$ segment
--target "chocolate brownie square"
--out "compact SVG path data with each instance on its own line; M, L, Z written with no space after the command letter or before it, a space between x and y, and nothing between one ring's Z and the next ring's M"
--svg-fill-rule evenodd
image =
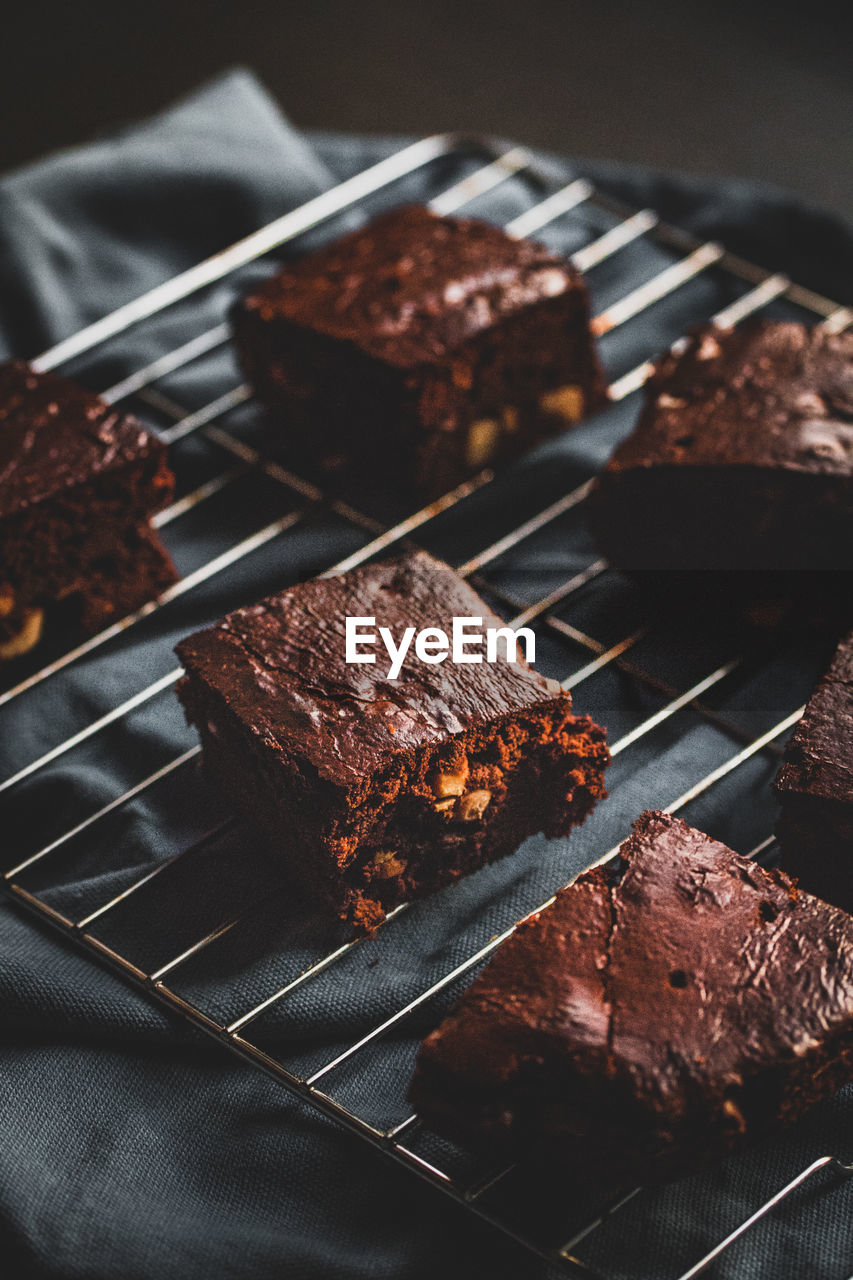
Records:
M474 591L445 564L420 553L300 585L232 614L214 626L181 642L176 649L187 673L177 689L189 720L198 727L208 774L234 807L266 835L285 875L304 886L321 905L360 928L372 929L397 904L429 894L511 851L536 831L560 837L584 820L604 791L603 772L609 760L604 731L586 717L574 717L569 693L499 647L497 662L427 664L410 648L395 680L381 654L373 664L346 662L346 617L373 617L399 640L405 627L452 629L452 617L482 617L484 627L501 625Z
M796 324L754 320L730 330L709 325L694 332L684 347L662 357L647 385L645 403L634 432L615 450L587 504L590 527L611 564L626 570L800 571L853 569L853 332L834 334Z
M249 380L281 431L288 461L317 478L359 494L438 496L484 467L498 465L564 429L605 402L606 388L590 331L588 293L578 270L537 243L512 237L487 222L438 216L425 207L409 206L392 210L365 227L285 268L234 308L232 318L238 351Z
M621 849L619 866L593 869L559 894L553 904L521 924L421 1049L409 1097L427 1123L450 1138L503 1156L534 1156L547 1165L574 1166L583 1178L650 1181L689 1172L800 1116L853 1078L853 918L798 890L783 872L764 869L667 813L645 812Z
M782 807L777 832L784 866L809 891L853 913L853 632L840 642L829 668L817 686L790 741L774 787Z
M0 660L12 658L32 648L41 637L46 615L58 619L59 608L72 625L90 634L152 599L176 579L175 569L151 526L150 516L169 501L174 487L164 446L134 420L71 382L50 373L36 373L22 361L0 364Z

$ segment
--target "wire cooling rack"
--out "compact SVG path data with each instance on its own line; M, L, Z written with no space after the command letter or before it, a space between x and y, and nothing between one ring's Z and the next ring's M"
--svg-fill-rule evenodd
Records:
M335 937L322 947L311 928L278 925L247 961L246 938L261 938L270 895L259 896L251 857L243 886L228 879L227 868L245 860L248 837L234 817L218 813L195 764L200 751L172 709L179 668L171 668L146 687L132 691L0 782L0 802L17 842L2 884L12 899L312 1106L546 1259L559 1272L600 1275L583 1251L603 1232L619 1230L620 1214L642 1191L630 1188L610 1197L595 1189L555 1214L526 1213L514 1168L492 1168L434 1138L405 1105L405 1088L416 1043L512 929L501 894L516 858L482 873L437 900L394 911L375 940ZM162 659L174 639L220 615L204 594L240 569L239 604L316 571L341 571L413 542L449 558L517 624L537 627L541 667L579 694L578 707L593 714L606 702L612 754L611 798L572 840L576 865L554 862L551 892L582 867L609 860L641 807L691 810L694 821L761 859L774 857L768 781L823 655L787 664L780 638L723 651L731 636L674 656L671 630L589 549L579 516L592 479L570 455L571 487L546 459L507 489L487 470L426 507L386 524L324 494L267 453L255 426L250 389L235 380L210 402L177 403L168 379L222 353L230 336L223 320L102 391L107 401L140 407L169 446L179 478L179 497L156 519L167 541L181 547L182 578L157 600L41 666L31 665L0 693L0 722L19 707L38 715L41 696L61 697L63 685L81 665L104 662L105 680L120 666L123 682L136 654ZM537 202L506 225L511 235L545 235L554 226L576 230L575 264L589 276L606 362L608 335L634 324L636 357L610 380L617 435L624 434L656 350L647 348L642 318L652 313L665 325L668 305L677 299L678 327L710 318L733 325L761 309L812 319L837 332L853 319L848 309L663 222L652 209L629 210L579 178L554 191L523 150L459 135L440 135L403 149L65 340L33 361L38 370L66 368L85 378L86 362L114 339L317 227L335 233L337 217L399 202L399 184L452 159L466 174L430 202L436 211L489 213L489 201L510 178L525 179L538 191ZM355 1031L341 1026L335 1052L319 1059L281 1034L281 1016L308 988L334 1015L342 981L382 984L383 939L418 913L423 979L406 1003ZM749 1217L706 1239L704 1255L679 1266L681 1280L700 1274L808 1179L817 1179L820 1196L838 1194L839 1174L853 1172L838 1151L817 1150L784 1186L767 1187ZM713 758L703 776L687 780L675 798L657 793L684 743L705 731ZM120 743L117 794L94 799L81 783L92 750L107 750ZM102 900L63 899L62 883L78 875L81 862ZM167 760L151 757L151 716L176 746ZM450 945L430 947L428 925L451 916ZM126 853L141 830L150 849L143 875ZM619 766L643 747L642 802L634 796L638 773ZM542 907L541 874L530 879L527 912ZM210 885L218 866L228 891L210 900L198 885ZM59 777L66 785L47 806L38 785ZM533 575L524 562L533 549L554 569ZM599 429L595 420L570 435L588 443ZM225 964L223 946L235 944L240 964ZM515 911L526 881L513 880ZM367 1095L359 1088L367 1077L381 1084ZM708 309L723 288L727 305Z

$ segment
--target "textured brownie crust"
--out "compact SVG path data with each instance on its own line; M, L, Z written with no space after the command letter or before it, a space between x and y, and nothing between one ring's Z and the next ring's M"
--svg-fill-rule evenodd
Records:
M160 478L166 448L136 421L72 382L51 373L35 373L23 360L0 364L0 521L79 485L93 482L98 478L133 464L148 481ZM168 496L168 477L161 482Z
M133 420L69 381L48 373L36 373L21 361L0 364L0 626L0 656L15 656L15 637L41 615L59 601L76 612L78 623L89 632L151 599L176 579L174 568L150 526L149 515L167 503L174 488L163 445Z
M558 895L555 904L521 925L422 1048L409 1097L429 1124L456 1140L506 1153L530 1153L592 1174L620 1179L667 1177L694 1169L797 1117L853 1077L853 918L797 890L782 872L765 870L668 814L647 811L621 849L623 871L594 869Z
M590 527L613 564L631 570L853 569L853 332L834 335L792 323L753 321L735 329L703 328L693 334L684 349L661 358L648 385L644 407L634 433L615 450L588 504Z
M853 912L853 632L840 643L827 672L819 682L790 741L776 781L776 791L782 806L777 831L786 869L799 880L805 889Z
M395 211L288 267L234 309L233 319L240 356L257 393L286 431L288 455L314 470L352 484L399 485L424 493L437 492L486 465L507 459L573 422L605 401L606 389L590 333L588 295L576 268L534 242L514 239L495 226L475 220L440 217L425 208L410 206Z
M585 817L603 791L602 774L609 759L602 730L587 719L572 717L570 696L523 664L425 665L410 652L396 681L387 680L387 660L380 651L375 665L345 663L345 616L373 616L399 639L404 627L451 626L452 616L482 616L486 625L501 625L480 599L449 567L419 552L400 561L364 567L338 577L309 582L234 614L177 646L187 674L178 691L190 720L200 728L207 768L235 806L268 835L287 869L345 917L370 927L394 904L429 892L508 852L535 831L562 835Z
M373 223L300 260L258 288L244 305L261 313L264 319L284 318L341 341L351 342L373 358L406 368L444 362L448 354L488 328L534 304L584 286L578 270L534 241L512 238L496 226L479 220L442 217L421 206L406 206L379 217Z
M421 552L402 559L363 567L338 576L312 580L231 614L216 625L181 642L177 650L188 671L197 674L226 698L230 710L257 735L276 744L276 751L304 759L321 778L336 785L358 786L362 779L396 753L445 742L450 736L487 723L504 713L551 703L558 696L568 706L569 696L524 663L426 665L417 659L411 646L397 681L387 679L388 659L379 647L376 664L348 664L345 660L345 617L374 616L399 638L404 627L451 626L452 616L482 616L486 625L503 626L477 593L448 566Z

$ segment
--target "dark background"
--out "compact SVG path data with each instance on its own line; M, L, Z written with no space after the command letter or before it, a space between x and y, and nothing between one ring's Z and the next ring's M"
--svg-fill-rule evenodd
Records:
M303 0L297 3L202 3L198 0L110 4L81 2L46 6L18 1L3 19L4 53L0 84L0 170L157 109L236 61L257 70L296 124L382 133L423 133L450 128L482 130L572 154L618 159L670 169L761 178L853 216L853 83L850 4L813 0L792 4L734 0L581 3L565 0Z

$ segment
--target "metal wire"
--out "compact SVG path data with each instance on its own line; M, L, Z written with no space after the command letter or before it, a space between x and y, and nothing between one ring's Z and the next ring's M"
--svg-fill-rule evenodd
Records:
M734 1243L741 1237L755 1224L779 1205L808 1180L822 1169L832 1168L846 1177L853 1175L853 1163L844 1163L831 1156L823 1156L815 1161L800 1173L767 1201L701 1259L680 1276L678 1280L692 1280L703 1272Z
M251 390L242 384L188 415L163 398L158 407L178 419L172 427L161 432L161 438L170 445L205 427L206 438L237 455L245 465L262 467L266 475L314 502L323 501L323 493L221 429L212 430L209 425L250 398ZM176 598L262 545L249 539L232 553L234 559L212 563L142 607L0 695L0 707L91 652ZM187 343L104 392L104 397L114 404L126 394L144 389L155 377L183 366L221 343L226 326L222 325ZM521 155L516 151L505 154L433 200L433 205L459 207L464 199L472 199L518 171ZM371 547L357 554L364 558L388 548L492 478L486 469L475 478L380 535ZM580 201L591 188L586 184L571 183L565 190L535 206L540 228ZM170 513L170 520L192 509L222 489L240 473L233 469L198 490ZM606 248L607 234L589 246L600 262L628 242L611 237ZM67 358L61 344L34 361L34 368L53 368ZM133 308L120 308L110 320L116 334L137 321ZM333 507L347 518L365 523L364 518L338 502ZM333 568L340 573L360 562L355 556ZM187 280L182 275L180 288L187 288ZM154 306L150 293L145 306Z
M317 1086L483 962L518 926L508 926L324 1064L303 1077L289 1070L245 1035L256 1020L345 957L360 941L346 941L224 1023L210 1016L163 981L253 914L258 904L236 913L148 972L91 933L91 927L203 843L237 824L230 818L74 921L19 882L29 869L46 865L50 856L197 759L199 746L182 752L4 873L2 884L13 899L301 1097L544 1258L590 1277L592 1269L575 1256L575 1247L617 1213L637 1191L600 1211L558 1249L546 1246L487 1207L488 1194L512 1168L487 1171L467 1186L410 1146L421 1127L413 1115L383 1131ZM208 354L228 340L228 326L220 323L129 375L103 393L111 403L140 393L172 422L160 435L171 444L197 433L236 461L160 513L160 527L184 517L255 469L282 486L296 502L295 507L202 565L154 601L66 653L0 695L0 708L128 631L145 618L297 526L314 506L330 509L368 537L368 541L325 572L341 572L402 543L493 480L488 470L387 529L342 501L331 501L315 486L258 452L218 423L251 397L248 387L238 386L189 413L154 384ZM423 140L359 174L62 342L33 361L36 369L52 369L87 352L231 273L444 156L474 153L487 162L430 202L437 212L450 213L521 172L536 176L528 153L480 138L449 134ZM770 274L712 242L702 243L661 221L653 210L630 210L577 178L506 225L510 235L530 235L587 202L617 218L615 224L572 256L577 267L587 272L647 234L680 255L668 266L606 309L593 323L600 335L632 320L707 270L723 270L752 286L713 318L733 325L781 296L815 313L829 331L840 331L853 320L853 312L777 274ZM759 753L778 751L778 741L803 712L800 707L757 736L706 708L701 697L736 672L743 660L736 655L680 692L624 657L649 633L645 625L608 644L565 622L551 611L607 574L607 565L598 559L532 604L511 603L515 627L534 621L596 655L562 679L564 688L575 688L611 664L664 695L666 701L610 747L618 756L689 708L744 745L666 806L671 813L684 808ZM182 672L175 668L80 729L0 783L0 794L14 788L173 687ZM463 576L477 575L524 542L583 503L591 486L588 481L516 526L458 566ZM705 1270L752 1226L822 1168L851 1174L853 1167L827 1155L799 1173L679 1279L690 1280ZM653 365L646 359L611 384L611 397L618 402L641 388ZM618 846L600 855L591 865L601 865L617 856ZM770 836L752 851L759 857L774 844ZM389 915L385 929L407 912L403 905ZM552 897L528 914L547 908ZM495 583L485 584L500 599Z

